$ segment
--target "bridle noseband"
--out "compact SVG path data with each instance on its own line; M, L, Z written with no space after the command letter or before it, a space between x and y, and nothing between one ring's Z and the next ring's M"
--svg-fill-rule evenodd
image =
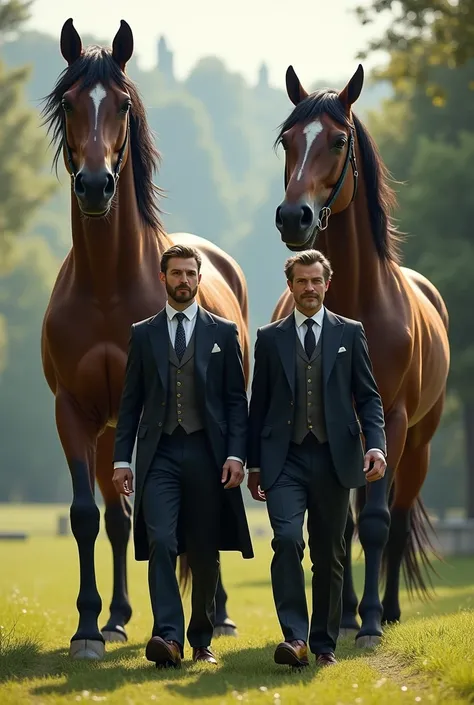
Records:
M358 174L355 152L355 146L354 127L351 126L350 131L349 145L343 167L339 178L326 202L319 211L315 228L312 234L314 236L328 227L328 223L331 212L331 207L337 198L343 185L348 170L349 164L351 164L353 173L354 183L354 187L352 197L350 203L354 201L357 190L358 179L359 173ZM285 193L288 185L288 177L285 169Z
M127 128L124 141L119 151L117 162L112 173L116 185L119 178L126 147L129 139L130 127L130 120L128 116L127 121ZM63 141L66 153L66 157L71 174L71 179L73 183L77 175L77 171L74 164L72 156L72 152L67 140L66 123L65 117L63 114Z

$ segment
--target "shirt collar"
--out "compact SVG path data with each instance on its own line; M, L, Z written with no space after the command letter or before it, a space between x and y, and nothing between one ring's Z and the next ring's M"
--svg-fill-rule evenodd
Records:
M295 308L294 313L295 323L298 328L306 321L308 317ZM311 317L315 322L318 325L322 328L325 309L323 305L315 315Z
M182 311L188 320L191 321L197 315L198 309L198 305L196 301L195 301L186 308ZM178 311L175 309L167 302L166 305L166 313L169 320L172 320Z

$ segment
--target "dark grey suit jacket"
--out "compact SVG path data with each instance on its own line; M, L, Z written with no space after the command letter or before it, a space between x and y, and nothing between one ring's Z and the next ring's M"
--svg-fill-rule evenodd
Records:
M131 461L136 436L137 444L134 514L135 518L135 546L137 560L147 560L148 554L144 529L141 524L140 505L145 479L160 441L166 413L169 369L169 336L166 313L164 309L156 315L132 326L126 372L115 438L114 461ZM216 472L220 472L227 456L237 456L245 462L248 412L248 404L241 349L236 324L198 307L195 329L195 375L196 393L205 429L216 464ZM237 525L224 532L222 550L241 550L247 558L252 552L240 487L224 491L224 498L233 504L232 521L237 518ZM221 352L211 352L216 342ZM199 458L195 466L199 472Z
M322 347L323 399L329 446L336 472L342 485L349 488L361 487L365 482L361 433L365 436L365 449L379 448L386 454L383 407L373 374L364 329L360 322L335 315L326 309L323 322ZM250 406L247 457L247 466L261 468L260 484L263 490L268 490L280 475L287 456L292 435L295 407L296 361L296 333L293 313L286 318L258 329L255 350L255 359Z

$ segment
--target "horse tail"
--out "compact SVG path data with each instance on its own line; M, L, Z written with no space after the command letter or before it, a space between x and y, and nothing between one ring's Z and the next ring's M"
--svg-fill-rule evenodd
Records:
M424 600L431 599L433 590L432 574L439 576L433 565L432 557L438 560L442 560L431 539L430 534L434 534L433 526L420 495L418 495L410 512L410 522L406 545L403 555L402 567L405 582L410 598L417 596ZM386 549L383 557L384 573L386 573L387 555Z
M191 582L191 571L187 557L186 553L182 553L179 557L179 583L181 591L182 596L184 596L188 590L190 586Z

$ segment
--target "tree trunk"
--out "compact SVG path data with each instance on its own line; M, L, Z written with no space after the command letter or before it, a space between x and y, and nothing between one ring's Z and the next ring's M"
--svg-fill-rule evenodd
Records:
M464 402L463 412L464 422L466 457L466 512L467 518L474 518L474 401Z

